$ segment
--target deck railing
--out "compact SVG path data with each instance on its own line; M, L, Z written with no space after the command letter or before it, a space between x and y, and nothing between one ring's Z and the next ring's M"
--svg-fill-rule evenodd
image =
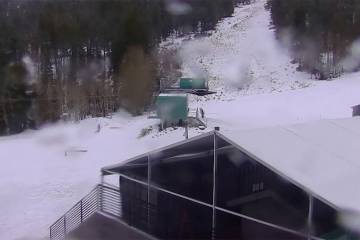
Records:
M73 207L55 222L50 228L50 240L60 240L65 239L67 234L76 229L79 225L90 217L96 212L101 211L121 218L121 202L120 193L119 189L113 186L106 184L99 184L87 195L73 206Z
M106 213L117 217L120 218L122 217L122 205L121 198L120 189L114 186L106 184L100 184L102 185L98 185L99 191L100 209L101 211Z

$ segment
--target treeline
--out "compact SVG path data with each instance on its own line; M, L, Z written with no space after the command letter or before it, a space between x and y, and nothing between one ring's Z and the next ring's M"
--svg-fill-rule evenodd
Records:
M319 79L325 79L337 77L344 71L355 71L359 69L359 62L353 55L352 51L360 46L356 46L356 41L360 36L360 1L354 0L268 0L268 7L271 12L272 22L275 28L277 36L285 45L291 49L294 55L294 62L299 64L298 70L303 71L307 71L314 75Z
M194 1L162 0L108 0L104 1L94 0L55 0L51 1L27 0L0 0L0 135L20 132L28 128L35 128L44 123L57 121L62 118L68 118L79 120L89 116L105 116L122 106L134 114L140 114L150 103L153 93L158 88L159 64L164 62L156 53L156 48L159 42L171 34L183 34L187 32L206 31L213 28L219 19L231 15L236 4L248 0L198 0Z

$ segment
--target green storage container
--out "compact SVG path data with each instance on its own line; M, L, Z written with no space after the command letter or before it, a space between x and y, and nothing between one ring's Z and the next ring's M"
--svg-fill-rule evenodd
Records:
M332 231L321 236L320 237L320 238L328 240L354 240L358 239L354 236L352 236L340 229L336 229Z
M162 123L173 125L177 125L182 122L183 122L187 119L188 115L188 99L186 94L161 94L157 97L156 102L156 107L157 115L161 120Z
M201 78L180 78L180 88L183 89L207 89L207 87L206 80Z

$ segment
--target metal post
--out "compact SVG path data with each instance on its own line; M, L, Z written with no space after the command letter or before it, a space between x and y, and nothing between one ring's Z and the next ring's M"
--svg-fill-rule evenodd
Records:
M101 185L103 185L104 181L104 174L102 172L100 178Z
M309 202L308 217L307 221L308 229L308 238L306 239L311 240L312 232L312 225L313 209L313 197L310 193L309 195Z
M185 123L185 138L188 139L189 138L188 127L188 120L186 120Z
M148 164L147 174L148 172L147 181L147 223L148 231L150 234L150 188L151 172L151 164L150 157L148 154L147 158Z
M98 192L98 198L100 211L103 211L103 200L102 196L103 186L102 184L100 185L99 185L97 190Z
M64 222L63 220L64 226L64 238L66 238L66 232L67 234L66 227L66 215L64 215Z
M216 137L216 133L214 130L213 141L213 163L213 192L212 211L212 240L216 239L215 238L216 220L216 181L217 163L217 156L216 152L217 144Z
M80 220L81 224L83 221L83 200L81 200L80 203L80 218L81 222Z

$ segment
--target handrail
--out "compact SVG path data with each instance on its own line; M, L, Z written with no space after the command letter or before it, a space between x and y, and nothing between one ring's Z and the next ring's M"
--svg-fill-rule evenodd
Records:
M93 214L98 211L99 207L99 202L98 195L99 185L96 185L86 196L79 201L53 224L50 227L50 240L58 240L65 239L66 235L70 232L77 228L80 224ZM89 215L84 213L84 205L91 206Z
M99 211L121 218L122 214L120 192L119 188L110 184L105 183L97 185L84 197L79 201L53 224L50 227L50 240L61 240L66 238L66 235L78 228L81 224L94 214Z
M70 212L71 212L72 209L78 204L82 202L82 200L93 194L94 191L97 190L97 189L99 185L99 184L95 186L90 192L91 193L89 193L79 201L70 209L61 217L57 220L57 221L61 219L62 217L66 215Z

